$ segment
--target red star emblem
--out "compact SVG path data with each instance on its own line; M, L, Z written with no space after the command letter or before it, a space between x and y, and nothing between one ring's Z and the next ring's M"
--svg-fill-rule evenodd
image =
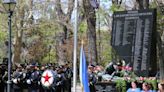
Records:
M49 83L49 79L52 77L47 74L49 73L46 73L46 76L43 76L45 80L44 83L47 82Z

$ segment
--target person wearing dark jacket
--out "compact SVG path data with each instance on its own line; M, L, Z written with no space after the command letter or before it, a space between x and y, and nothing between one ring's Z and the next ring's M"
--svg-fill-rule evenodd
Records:
M96 81L96 77L94 73L94 67L93 66L89 66L88 72L89 80L89 84L90 92L96 92L95 88L95 84L97 80Z
M23 76L22 67L20 66L18 66L16 70L15 72L14 70L13 76L13 80L12 78L13 82L13 91L16 92L22 92L22 86L21 88L22 84L22 80Z

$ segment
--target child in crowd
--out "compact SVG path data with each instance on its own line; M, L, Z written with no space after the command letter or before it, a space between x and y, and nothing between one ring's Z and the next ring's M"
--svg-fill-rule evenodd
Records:
M127 92L141 92L140 88L137 87L137 83L138 82L135 81L131 82L131 88L128 89Z

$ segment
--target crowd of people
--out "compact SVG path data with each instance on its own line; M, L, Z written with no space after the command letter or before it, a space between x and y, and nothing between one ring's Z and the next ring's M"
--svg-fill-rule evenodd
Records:
M26 64L28 65L22 64L18 64L15 69L12 69L11 78L11 92L71 92L71 86L72 70L69 66L69 64L62 65L58 66L54 64L50 64L42 65L38 66L37 64ZM3 92L7 92L7 65L3 64L1 65L0 66L0 91ZM40 79L41 81L42 73L47 69L51 70L54 76L53 75L54 80L52 85L48 87L44 87L46 86L42 85Z
M39 65L36 63L32 63L28 64L19 64L14 68L12 69L11 76L11 92L71 92L73 72L72 73L72 68L70 64L68 63L67 63L63 65L58 65L54 63L50 63L43 65ZM102 66L101 68L93 65L89 65L88 68L88 75L90 92L96 92L95 87L94 88L96 81L97 83L97 78L96 73L101 70ZM0 67L0 91L3 92L7 92L7 82L8 78L7 68L7 64L1 64ZM41 82L41 78L44 76L42 75L46 70L50 70L53 75L53 83L48 87L44 86Z
M39 65L35 63L32 63L28 64L18 64L15 69L12 69L11 78L12 83L11 84L11 92L71 92L72 82L73 73L69 63L67 63L64 65L58 65L54 63L51 63L43 65ZM121 68L120 69L121 65L117 65L118 70L113 64L109 64L106 69L98 65L94 66L95 65L89 65L88 68L88 75L90 92L96 92L96 90L95 86L97 82L101 82L103 81L102 76L104 74L108 74L112 76L111 80L113 77L114 76L120 76L119 70L120 71L125 68ZM158 85L158 89L156 90L152 89L152 85L148 83L144 82L139 84L137 83L139 82L133 81L129 84L131 85L127 85L127 92L164 92L164 83L159 83ZM7 92L7 79L8 81L7 74L7 64L1 64L0 67L0 88L1 92ZM51 73L53 73L53 78L54 80L52 84L48 87L44 86L41 82L41 79L45 70L51 70ZM128 68L128 70L132 70L130 69Z
M127 92L164 92L164 83L158 83L158 90L156 90L152 89L152 85L151 84L146 82L142 83L142 85L140 88L137 82L136 81L132 81L134 82L131 82L131 88L128 89Z
M155 81L159 80L159 74L158 76L150 77L139 77L132 73L132 72L133 72L131 67L122 65L123 64L116 64L112 62L110 62L105 71L105 74L108 74L113 77L114 76L116 76L122 78L124 80L126 80L126 86L127 92L164 92L164 82L156 82L154 83L158 86L154 87L153 87L152 83L151 83L145 80L157 80ZM131 74L133 74L133 78L134 77L133 79ZM128 82L131 81L133 82Z

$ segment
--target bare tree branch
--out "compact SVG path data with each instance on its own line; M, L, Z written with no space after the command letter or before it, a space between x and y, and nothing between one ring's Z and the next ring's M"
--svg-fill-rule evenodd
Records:
M75 3L73 2L76 0L68 0L68 6L69 4L68 9L67 16L70 18L67 20L70 20L74 6L75 5L70 5Z

